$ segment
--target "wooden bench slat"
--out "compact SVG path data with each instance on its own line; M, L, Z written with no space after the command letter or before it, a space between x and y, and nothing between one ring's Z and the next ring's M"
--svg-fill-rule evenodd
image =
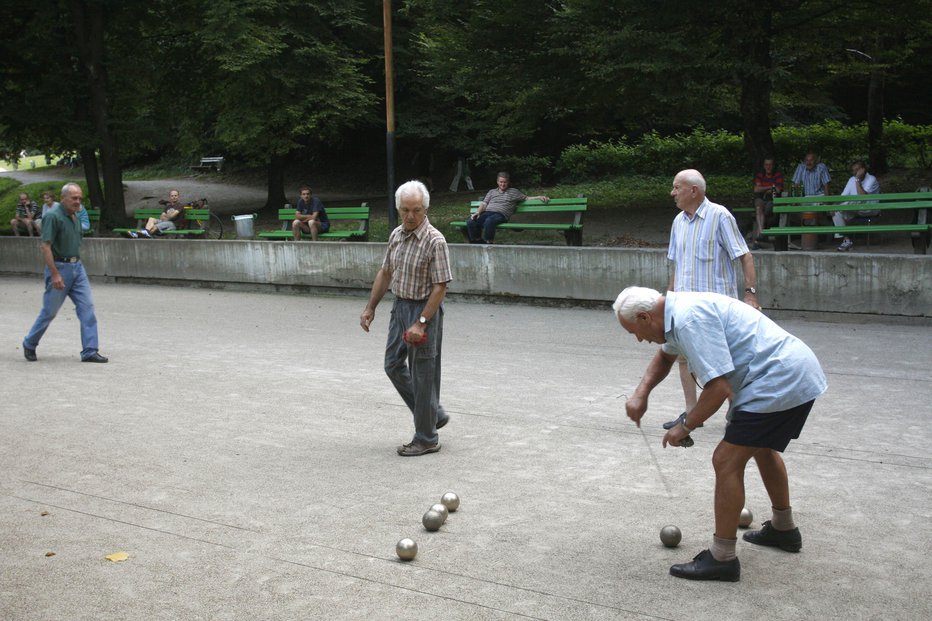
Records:
M826 225L775 227L762 230L763 236L774 235L822 234L845 233L917 232L922 232L932 230L932 224L896 224L892 225L860 225L832 226Z

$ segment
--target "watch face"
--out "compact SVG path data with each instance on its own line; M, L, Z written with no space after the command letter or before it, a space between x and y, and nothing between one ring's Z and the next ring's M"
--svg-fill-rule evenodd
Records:
M425 317L421 316L419 319L419 321L420 323L425 324L427 323L427 319Z

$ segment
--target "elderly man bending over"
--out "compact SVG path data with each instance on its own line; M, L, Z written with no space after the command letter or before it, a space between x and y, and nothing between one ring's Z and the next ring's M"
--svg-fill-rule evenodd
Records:
M668 430L661 444L677 446L722 406L728 396L732 395L724 436L711 457L715 475L715 529L710 548L699 553L691 562L671 566L670 574L687 579L737 581L740 577L740 564L736 555L737 524L745 501L744 473L747 462L754 458L773 508L772 520L764 522L762 530L745 532L744 539L754 544L777 547L790 552L799 552L802 540L792 516L787 471L781 455L791 440L798 438L816 398L826 390L827 382L815 354L807 346L750 305L728 296L714 293L671 292L664 296L652 289L631 286L620 293L613 308L622 327L639 340L661 345L632 396L626 403L626 413L639 427L652 390L667 376L680 353L685 355L698 382L704 386L697 404L678 425Z

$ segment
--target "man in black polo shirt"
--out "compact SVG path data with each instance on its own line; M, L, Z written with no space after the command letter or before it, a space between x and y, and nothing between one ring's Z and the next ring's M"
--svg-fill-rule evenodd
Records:
M24 357L29 361L37 361L36 349L40 340L67 297L74 301L80 325L82 343L81 362L107 363L108 359L98 353L98 339L97 322L89 280L80 259L80 247L83 237L80 221L76 214L80 208L83 195L82 189L77 184L69 183L62 188L61 205L47 212L43 219L41 251L45 262L45 289L42 308L34 324L23 342Z

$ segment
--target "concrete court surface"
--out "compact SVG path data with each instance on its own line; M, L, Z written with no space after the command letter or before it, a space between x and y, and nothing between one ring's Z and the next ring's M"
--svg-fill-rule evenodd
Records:
M670 577L667 568L707 548L712 532L712 451L723 431L723 412L694 434L696 447L661 449L661 423L681 412L679 380L671 377L655 391L642 433L623 414L624 395L633 389L654 349L621 332L609 310L561 309L450 300L446 307L442 400L452 415L440 454L400 459L394 447L411 439L411 419L381 369L390 302L382 302L370 335L357 326L365 298L275 294L94 282L103 353L112 359L108 365L78 364L79 326L68 301L38 348L39 363L24 362L20 343L40 307L40 278L0 277L2 407L0 432L0 620L213 619L928 619L932 614L932 426L929 421L931 328L786 320L780 322L816 350L831 386L817 403L802 436L786 453L795 513L805 541L800 555L739 543L740 583L696 583ZM422 513L448 489L461 495L462 506L437 533L427 533L419 523ZM745 479L755 527L769 517L769 504L753 464ZM679 549L664 549L657 534L665 524L677 524L685 534ZM411 564L396 560L393 545L409 535L421 549ZM129 554L123 563L104 559L116 551Z

